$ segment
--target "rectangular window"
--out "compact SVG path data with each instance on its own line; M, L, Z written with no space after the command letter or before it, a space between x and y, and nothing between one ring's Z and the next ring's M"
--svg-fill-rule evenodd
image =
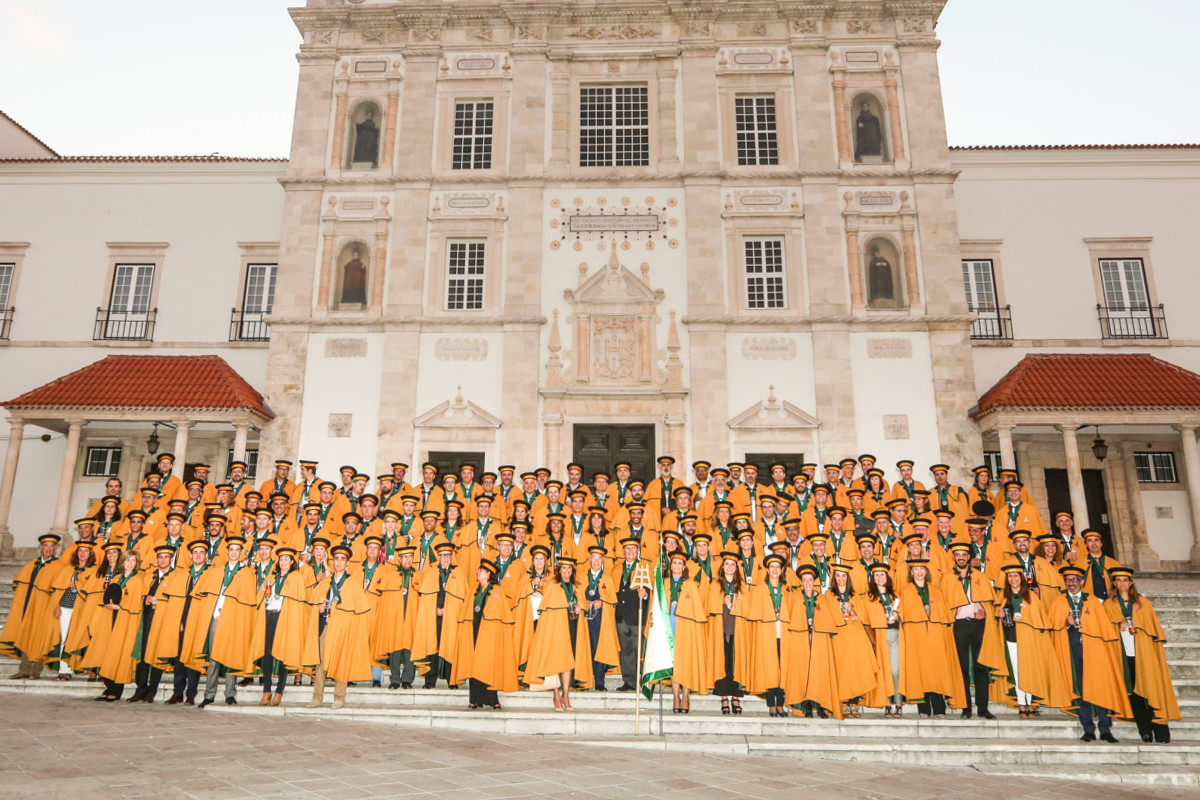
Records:
M0 310L7 309L9 305L12 284L15 271L15 264L11 263L0 263Z
M997 303L993 267L993 262L989 260L963 260L962 265L963 284L969 312L994 312L997 308Z
M777 165L779 161L776 119L775 98L771 96L740 96L735 98L735 118L737 142L738 164L742 166L765 165Z
M996 480L1000 473L1002 462L1000 451L984 451L984 464L988 467L989 475L992 480Z
M749 239L744 242L744 252L747 304L750 309L785 309L783 239L770 239Z
M251 314L269 314L273 307L277 270L277 264L248 264L247 269L243 303L243 312Z
M452 169L458 170L475 169L490 169L492 165L492 142L494 118L494 108L492 100L485 101L466 101L456 103L455 109Z
M154 264L119 264L115 266L113 286L109 306L110 311L133 314L145 314L149 309L154 272Z
M1142 259L1137 259L1100 259L1099 264L1105 304L1109 311L1121 311L1146 310L1149 306L1149 301Z
M244 460L247 466L245 473L245 480L250 481L254 481L256 477L258 454L258 449L246 449ZM228 476L234 459L233 450L229 449L227 452L227 460L225 472L226 476Z
M446 306L447 310L483 310L486 243L482 240L463 240L448 242L448 264Z
M1135 452L1134 456L1137 479L1139 483L1174 483L1178 482L1174 453L1170 452Z
M84 477L117 477L120 469L122 451L121 447L88 447L85 463L84 472Z
M649 131L648 88L643 85L626 86L589 86L580 88L580 166L647 166L649 162Z

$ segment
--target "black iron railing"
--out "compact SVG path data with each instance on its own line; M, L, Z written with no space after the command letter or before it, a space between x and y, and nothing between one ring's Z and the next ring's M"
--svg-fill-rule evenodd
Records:
M93 340L124 340L128 341L153 340L157 309L139 312L135 312L101 308L97 307Z
M1138 308L1119 307L1096 305L1103 339L1168 339L1164 308L1161 303L1158 307L1145 306Z
M971 340L1009 340L1013 339L1011 317L1011 307L1007 306L985 311L976 311L976 320L972 323Z
M265 322L266 312L256 312L244 311L234 308L231 312L231 316L229 336L229 341L269 341L269 325Z

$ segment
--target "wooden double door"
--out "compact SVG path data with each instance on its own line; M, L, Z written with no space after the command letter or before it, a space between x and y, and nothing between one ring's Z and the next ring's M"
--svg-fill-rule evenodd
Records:
M655 425L575 424L573 436L573 460L583 465L585 482L590 484L594 474L601 470L613 474L615 464L622 461L631 464L631 479L650 480L658 473L655 467ZM677 469L676 474L686 475L686 469Z

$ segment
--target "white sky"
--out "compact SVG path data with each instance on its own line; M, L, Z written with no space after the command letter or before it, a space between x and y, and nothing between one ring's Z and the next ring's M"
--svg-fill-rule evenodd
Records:
M0 0L0 108L63 155L225 154L243 156L286 156L289 148L297 68L294 57L300 38L287 14L288 0ZM1187 0L950 0L939 25L940 65L951 145L1197 142L1200 138L1200 72L1195 57L1195 39L1200 30L1200 3Z

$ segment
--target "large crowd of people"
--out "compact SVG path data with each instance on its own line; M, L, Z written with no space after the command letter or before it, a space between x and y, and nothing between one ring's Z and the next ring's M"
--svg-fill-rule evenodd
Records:
M997 492L985 466L968 489L948 483L949 466L933 464L929 486L914 479L914 462L900 460L891 483L869 454L789 475L783 464L694 462L692 483L677 478L675 460L664 455L653 480L633 480L629 463L589 475L576 463L557 481L549 468L520 473L510 465L477 476L474 464L444 475L425 463L413 485L403 462L374 479L344 465L338 482L318 479L316 461L275 461L274 475L256 488L245 476L246 464L234 461L226 483L213 485L203 464L185 484L173 474L174 456L164 454L130 503L114 478L66 543L49 533L16 578L13 604L0 637L0 654L22 660L14 678L103 681L98 701L116 702L132 682L131 702L153 702L165 672L173 677L169 704L236 703L237 684L260 683L262 705L279 705L290 683L311 675L311 708L322 704L326 683L333 682L333 708L344 705L348 684L369 682L383 690L468 684L470 708L500 708L500 692L545 690L558 711L572 711L571 691L604 691L609 674L624 692L638 691L652 595L666 609L673 650L673 712L687 714L692 694L718 694L723 714L742 714L741 698L761 695L771 716L857 717L867 707L897 719L913 704L920 717L994 718L990 704L1010 705L1025 719L1052 707L1078 715L1085 740L1114 741L1112 719L1133 719L1144 742L1166 742L1179 711L1164 652L1165 635L1150 601L1138 593L1132 571L1107 554L1099 531L1076 531L1070 511L1055 512L1049 530L1016 473L1001 473Z

